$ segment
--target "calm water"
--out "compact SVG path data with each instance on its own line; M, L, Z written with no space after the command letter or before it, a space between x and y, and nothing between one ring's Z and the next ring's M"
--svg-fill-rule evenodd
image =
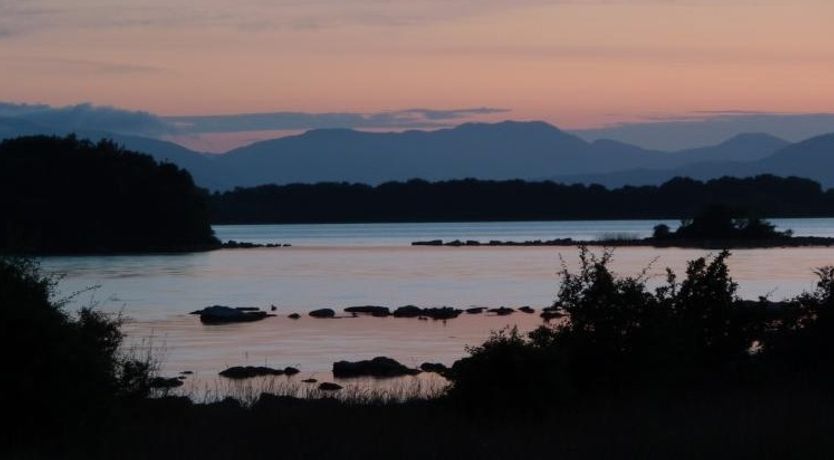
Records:
M305 375L325 376L333 361L387 355L416 366L425 361L452 362L465 354L465 346L479 344L491 330L514 324L529 330L539 324L538 316L517 313L509 317L463 316L447 323L412 319L372 318L318 320L307 317L292 322L285 314L323 307L341 308L353 305L492 306L550 305L558 287L556 277L562 255L569 266L576 266L576 249L564 247L480 247L474 248L410 247L410 241L429 239L523 240L560 238L595 239L612 233L645 236L658 221L610 221L602 222L555 222L228 226L216 227L218 237L242 241L291 243L291 248L231 250L175 255L52 257L42 261L47 270L64 274L60 289L64 296L96 285L101 287L75 296L74 305L96 303L105 311L120 311L132 319L126 328L132 342L152 339L154 345L163 348L163 371L170 376L183 369L197 372L195 381L211 381L219 370L232 365L299 366ZM729 264L745 298L768 294L775 298L789 297L813 286L812 268L834 263L834 248L736 250ZM656 258L651 273L660 274L666 266L681 272L687 260L706 254L703 250L622 248L615 251L614 269L625 274L635 274ZM255 323L206 327L188 312L212 304L265 307L275 305L280 316ZM797 235L834 236L834 219L774 220L779 227L793 229Z

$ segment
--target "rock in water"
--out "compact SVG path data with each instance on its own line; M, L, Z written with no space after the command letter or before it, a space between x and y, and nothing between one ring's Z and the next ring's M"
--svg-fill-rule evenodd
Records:
M377 377L395 377L420 373L420 370L408 368L395 360L385 357L377 357L370 360L366 360L354 362L344 361L340 361L333 364L333 375L337 378L344 378L368 376Z
M421 364L420 369L425 372L432 372L437 373L442 375L448 371L448 367L441 363L427 363L429 362Z
M412 305L408 305L397 308L394 312L392 316L399 317L404 317L411 318L421 316L423 313L423 309L419 307Z
M242 322L248 322L261 320L271 315L257 309L249 307L240 307L236 308L216 305L192 312L191 314L199 315L202 323L209 324L220 324Z
M319 309L309 312L309 316L316 318L333 318L335 315L335 310L328 308L322 308L324 309Z
M391 311L388 307L376 306L354 306L345 308L344 311L349 313L368 314L378 317L383 317L391 315Z
M337 391L342 389L343 387L342 386L335 383L329 382L322 382L318 387L319 390L326 391Z
M256 366L235 366L220 372L219 375L227 378L236 379L244 379L263 376L276 376L285 374L285 370L277 369L273 369L268 367Z
M443 320L456 318L458 316L462 313L462 310L457 309L449 307L443 307L439 308L424 308L422 314L436 320Z

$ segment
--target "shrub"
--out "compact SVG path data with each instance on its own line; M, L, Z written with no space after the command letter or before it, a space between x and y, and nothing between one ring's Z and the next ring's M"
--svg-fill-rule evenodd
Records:
M730 252L725 251L711 258L700 258L688 263L685 280L678 282L674 273L668 269L666 282L653 291L646 287L648 268L636 276L617 276L608 268L613 254L608 250L598 257L583 247L579 252L580 269L574 274L563 263L559 292L553 307L566 314L565 320L553 326L542 326L523 338L515 330L495 335L483 345L470 349L470 356L455 364L451 376L453 388L450 394L453 398L492 400L501 398L551 400L554 389L563 395L601 391L606 392L696 383L691 379L720 374L727 368L750 359L749 348L761 335L759 308L746 308L736 294L737 284L730 278L726 262Z
M55 279L42 274L37 263L29 259L0 257L0 342L5 353L0 391L6 418L15 422L3 432L12 439L59 433L66 424L95 423L119 398L147 396L151 367L119 351L123 337L120 331L120 319L89 308L81 309L76 316L65 312L64 301L54 299Z

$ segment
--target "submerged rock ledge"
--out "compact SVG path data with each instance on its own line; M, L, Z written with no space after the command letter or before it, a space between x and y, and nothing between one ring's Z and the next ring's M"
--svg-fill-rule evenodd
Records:
M477 247L484 246L494 247L499 246L531 247L542 246L582 246L635 247L644 246L662 248L669 247L711 249L742 249L765 248L794 247L827 247L834 246L834 238L828 237L785 237L758 239L718 239L662 238L618 239L582 240L567 238L545 240L509 241L491 240L487 242L482 242L474 240L459 240L445 241L441 239L411 242L411 246Z

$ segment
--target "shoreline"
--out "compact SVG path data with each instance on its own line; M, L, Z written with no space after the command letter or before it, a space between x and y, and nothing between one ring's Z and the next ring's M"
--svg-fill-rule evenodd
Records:
M834 238L828 237L788 237L782 238L747 240L723 239L684 239L680 238L658 239L654 238L628 239L574 240L570 238L546 240L510 241L493 240L486 242L475 240L459 240L445 241L440 239L412 242L410 246L475 247L487 246L492 247L508 246L513 247L562 247L579 246L602 247L642 247L665 248L704 249L758 249L812 247L829 247L834 246Z

